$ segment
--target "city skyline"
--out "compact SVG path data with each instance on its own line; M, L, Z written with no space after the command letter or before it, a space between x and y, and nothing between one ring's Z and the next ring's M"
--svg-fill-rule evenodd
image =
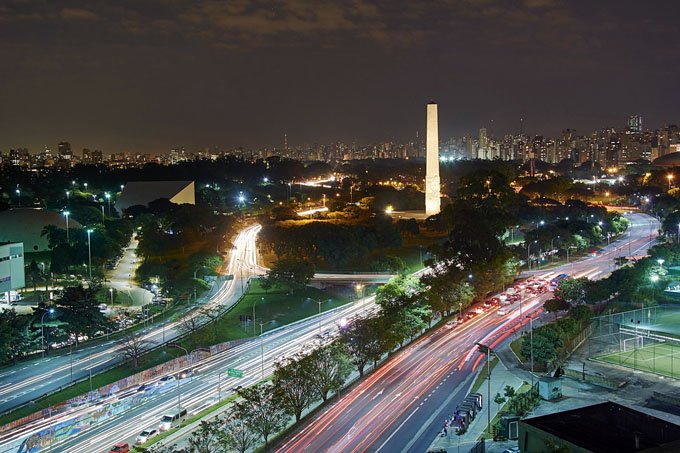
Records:
M285 133L292 147L305 143L407 141L426 130L420 109L429 99L439 103L441 136L472 134L485 127L491 137L509 133L556 136L565 128L587 131L608 127L625 127L625 115L642 114L645 128L652 129L675 123L678 40L672 31L677 4L661 2L654 7L604 2L562 2L555 0L428 2L409 2L409 8L382 2L295 2L287 0L269 6L246 1L226 5L205 1L197 3L101 3L73 2L68 5L10 2L0 8L3 59L12 70L2 74L5 101L0 118L0 149L26 147L36 152L63 139L72 142L76 151L86 148L115 152L167 153L174 145L188 148L282 147Z

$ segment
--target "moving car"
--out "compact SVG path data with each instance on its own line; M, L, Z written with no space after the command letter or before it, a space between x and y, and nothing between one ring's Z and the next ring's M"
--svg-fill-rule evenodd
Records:
M130 452L130 448L128 443L124 442L120 442L116 444L111 448L109 453L128 453Z
M144 430L137 436L135 441L138 445L146 442L150 439L158 434L158 430L154 428L148 428Z
M186 421L187 415L187 409L181 409L183 410L173 412L165 415L162 417L159 426L160 432L167 431L180 425Z
M446 327L449 329L451 329L457 325L459 323L455 320L451 320L446 323Z

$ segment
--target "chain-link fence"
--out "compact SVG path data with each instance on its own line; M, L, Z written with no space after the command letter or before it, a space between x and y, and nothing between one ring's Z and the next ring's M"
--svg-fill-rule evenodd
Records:
M636 309L625 312L601 316L593 319L593 331L588 344L589 356L593 359L674 378L680 378L680 307L668 305Z

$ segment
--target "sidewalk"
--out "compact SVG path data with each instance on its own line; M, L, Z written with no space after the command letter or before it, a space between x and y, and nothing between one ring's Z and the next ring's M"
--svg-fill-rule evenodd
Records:
M108 286L128 296L132 302L132 306L140 307L151 302L153 295L150 291L140 287L134 281L133 276L138 266L137 259L135 253L139 241L133 238L128 246L124 249L124 253L115 269L106 272L106 277L108 281Z
M430 446L428 451L441 451L454 452L459 451L459 447L464 447L465 451L469 450L480 438L487 427L488 412L490 408L490 419L493 421L499 410L498 404L494 403L493 401L497 392L504 396L504 388L508 385L514 387L516 391L523 384L523 380L511 372L505 365L501 359L491 372L490 389L490 399L488 392L488 381L484 382L477 392L483 395L484 402L482 410L478 413L476 417L470 424L467 431L461 436L456 435L453 428L447 428L447 435L445 436L442 431ZM453 412L458 402L452 402L450 410ZM486 367L480 367L480 373L486 374ZM508 448L504 444L501 449ZM493 451L488 448L487 451ZM490 406L486 405L490 402Z

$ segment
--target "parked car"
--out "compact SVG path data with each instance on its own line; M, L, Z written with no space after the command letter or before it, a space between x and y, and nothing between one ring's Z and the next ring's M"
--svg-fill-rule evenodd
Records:
M457 321L455 320L451 320L446 323L446 327L449 329L451 329L457 325Z

